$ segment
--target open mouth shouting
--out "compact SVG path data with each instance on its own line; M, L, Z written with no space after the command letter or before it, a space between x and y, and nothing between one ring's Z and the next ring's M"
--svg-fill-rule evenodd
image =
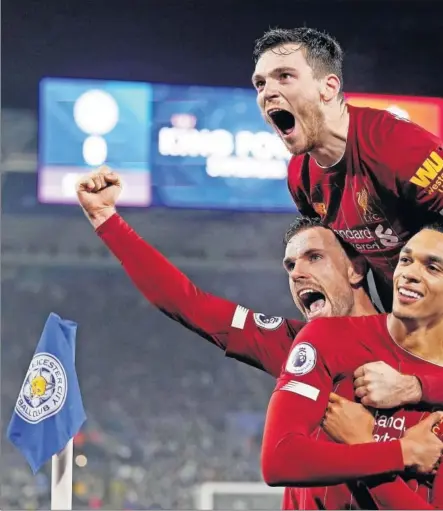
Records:
M410 304L415 303L421 299L425 296L420 292L414 289L403 286L399 286L397 290L398 299L400 303L405 304Z
M286 110L278 108L272 108L267 111L267 115L271 120L276 129L280 132L283 137L288 136L292 134L295 128L295 118L293 114Z
M318 317L324 316L327 314L326 305L326 298L324 294L320 291L316 290L312 288L304 288L297 293L299 299L302 305L305 310L305 315L308 320Z

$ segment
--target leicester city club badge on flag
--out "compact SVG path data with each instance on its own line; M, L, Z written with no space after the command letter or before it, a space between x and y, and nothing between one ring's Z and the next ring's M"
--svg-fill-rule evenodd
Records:
M15 408L15 412L25 421L32 424L36 424L49 417L57 413L65 403L68 388L66 373L62 364L57 357L48 353L38 353L33 357L18 398Z
M7 432L8 439L20 450L30 465L34 473L55 454L59 453L78 432L86 419L75 367L75 349L77 324L71 321L61 319L58 315L51 313L46 322L38 345L23 382Z

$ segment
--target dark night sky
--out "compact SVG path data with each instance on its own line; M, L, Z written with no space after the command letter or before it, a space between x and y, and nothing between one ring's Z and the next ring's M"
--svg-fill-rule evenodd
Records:
M218 1L174 0L8 0L2 3L2 106L36 108L38 80L44 76L61 76L166 82L249 86L253 66L251 56L253 41L269 26L291 26L308 25L329 31L339 39L347 54L345 70L345 91L380 92L443 96L443 0L398 1L382 2L377 0L327 1L277 0L222 0Z

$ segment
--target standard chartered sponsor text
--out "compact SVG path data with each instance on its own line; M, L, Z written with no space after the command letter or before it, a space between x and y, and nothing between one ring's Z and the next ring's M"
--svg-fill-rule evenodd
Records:
M378 410L375 415L375 431L373 435L374 439L379 442L383 442L397 440L402 437L406 429L405 424L405 416L390 416L381 414Z
M380 245L387 248L396 247L399 242L399 237L389 228L384 229L382 224L379 224L373 232L369 227L367 227L360 229L334 229L335 233L337 234L345 240L353 244L357 250L362 251L368 251L368 252L382 248Z

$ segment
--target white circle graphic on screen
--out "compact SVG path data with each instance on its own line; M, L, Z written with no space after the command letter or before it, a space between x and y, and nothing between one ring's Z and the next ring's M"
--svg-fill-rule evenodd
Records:
M102 164L106 161L107 153L107 144L103 136L113 130L117 124L119 119L119 110L118 105L112 95L105 91L98 89L91 89L80 96L75 103L73 111L75 121L78 127L85 133L91 135L83 142L83 157L86 163L91 166L98 166Z
M107 144L103 137L94 135L91 135L84 140L83 147L83 156L87 164L91 166L96 166L100 165L106 161L107 153Z
M92 89L81 95L74 104L74 118L77 125L82 131L90 135L103 135L113 130L117 123L119 118L119 109L116 101L108 92L97 89Z

